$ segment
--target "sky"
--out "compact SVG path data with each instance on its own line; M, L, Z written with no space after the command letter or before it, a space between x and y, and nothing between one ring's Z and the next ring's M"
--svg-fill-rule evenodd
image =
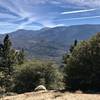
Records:
M6 33L12 32L20 29L35 30L41 29L41 28L45 27L49 27L66 26L74 25L87 24L100 24L100 0L0 0L0 32L1 34Z

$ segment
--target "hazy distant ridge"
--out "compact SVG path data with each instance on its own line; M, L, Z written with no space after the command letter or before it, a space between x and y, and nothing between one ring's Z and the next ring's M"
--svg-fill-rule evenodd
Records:
M100 32L100 25L73 25L75 26L63 27L48 28L44 28L42 29L37 31L29 30L18 30L14 32L10 33L11 38L14 43L13 42L14 47L16 47L18 49L23 48L27 51L29 56L32 57L37 57L41 58L40 57L44 58L47 57L45 58L49 57L47 58L55 57L53 58L57 57L61 57L65 51L65 49L66 51L75 39L82 40L88 39L91 36L98 32ZM0 35L1 38L4 35Z

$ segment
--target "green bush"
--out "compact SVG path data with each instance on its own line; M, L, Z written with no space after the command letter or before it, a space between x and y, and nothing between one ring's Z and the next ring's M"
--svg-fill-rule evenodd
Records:
M98 34L89 40L88 41L84 41L80 43L75 47L73 51L70 55L71 56L67 59L67 63L65 69L66 76L65 77L66 81L66 85L67 89L68 87L73 90L75 90L79 89L84 91L87 90L92 90L96 91L100 90L100 33L98 33Z
M19 69L18 67L15 78L15 84L14 91L20 93L29 91L33 91L35 87L39 86L37 85L42 85L46 86L47 89L58 89L62 88L63 84L62 82L63 78L62 74L59 71L57 67L58 66L55 66L51 63L47 63L41 62L37 61L39 62L32 62L25 64L21 65Z

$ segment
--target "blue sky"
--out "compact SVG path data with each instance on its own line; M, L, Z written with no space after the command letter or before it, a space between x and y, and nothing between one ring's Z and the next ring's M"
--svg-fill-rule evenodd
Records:
M40 29L44 27L48 27L65 26L73 25L86 24L100 24L100 0L0 0L0 33L5 33L14 31L19 29L23 29L36 30Z

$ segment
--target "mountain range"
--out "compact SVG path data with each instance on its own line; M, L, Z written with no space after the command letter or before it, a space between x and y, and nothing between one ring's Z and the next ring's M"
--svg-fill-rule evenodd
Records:
M100 32L100 25L91 25L85 24L87 25L78 25L68 26L68 27L66 26L50 28L47 27L39 30L21 30L23 29L19 30L15 31L16 32L9 33L9 35L12 41L13 45L16 49L19 49L24 48L25 51L27 56L29 57L27 58L37 58L48 59L46 58L51 59L61 59L61 58L65 52L69 49L70 46L74 41L76 38L79 42L81 40L85 40L96 34L98 32ZM3 38L4 38L5 34L0 34L0 40L1 42Z

